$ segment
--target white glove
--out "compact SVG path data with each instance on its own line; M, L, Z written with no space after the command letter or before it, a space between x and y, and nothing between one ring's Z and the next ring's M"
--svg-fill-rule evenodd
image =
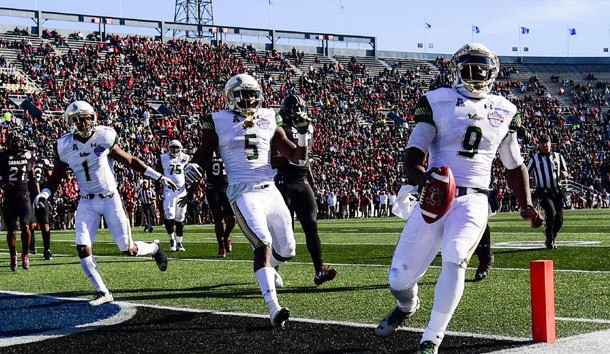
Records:
M194 183L199 182L203 176L203 170L200 165L193 163L189 163L185 168L184 172L186 181L189 183Z
M170 179L168 177L162 176L159 180L163 186L172 190L172 191L176 191L178 188L178 186Z
M33 202L33 206L36 208L44 208L45 206L45 201L49 199L51 195L50 189L44 188L35 198Z

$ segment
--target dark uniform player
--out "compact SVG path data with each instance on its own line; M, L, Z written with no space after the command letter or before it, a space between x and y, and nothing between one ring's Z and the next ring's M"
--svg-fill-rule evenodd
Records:
M311 174L309 158L303 165L296 165L279 155L273 157L273 164L278 170L275 180L276 185L282 194L287 205L292 213L295 213L300 222L305 234L307 247L312 259L315 270L314 284L320 285L335 278L338 272L334 269L324 267L320 240L317 225L317 205L312 187L313 181ZM293 122L298 120L298 115L307 115L305 104L299 96L291 95L284 99L283 105L279 113L282 118L282 127L291 141L297 143L297 132ZM313 133L313 125L308 127Z
M49 220L50 207L47 199L45 200L42 207L39 208L35 206L34 207L35 220L39 227L42 235L44 251L43 254L45 260L52 260L52 255L50 245L50 218ZM44 156L38 154L36 145L31 148L35 155L34 172L35 179L40 187L44 186L48 177L50 177L53 166L52 162ZM36 254L34 227L31 227L31 237L29 250L31 254ZM32 185L30 189L32 200L37 194L33 189Z
M230 253L232 250L230 235L235 225L235 217L226 193L228 181L222 158L219 156L218 151L215 151L211 161L207 166L205 179L206 183L206 195L211 211L215 227L215 232L219 247L218 257L226 257L226 253Z
M34 161L32 153L25 149L24 141L18 132L10 132L7 137L7 150L0 152L0 174L2 178L2 185L5 192L5 203L3 209L3 214L7 229L7 241L11 259L10 264L11 271L15 271L17 264L16 241L17 220L19 219L21 232L22 250L21 256L22 260L22 266L25 270L29 268L29 246L31 235L30 225L32 217L32 208L30 198L29 183L33 184L37 193L39 192L39 188L34 176Z

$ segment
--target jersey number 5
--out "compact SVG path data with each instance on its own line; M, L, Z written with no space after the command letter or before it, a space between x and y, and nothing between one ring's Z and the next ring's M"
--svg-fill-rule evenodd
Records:
M482 132L480 127L474 126L469 126L466 130L462 142L462 146L464 150L458 152L458 155L470 158L474 157L474 155L478 153L478 148L480 144L482 136Z
M259 156L258 150L257 146L253 143L252 143L251 139L256 139L256 134L247 134L243 137L245 137L245 148L246 150L251 149L252 153L248 154L248 150L246 153L248 161L249 160L256 160Z

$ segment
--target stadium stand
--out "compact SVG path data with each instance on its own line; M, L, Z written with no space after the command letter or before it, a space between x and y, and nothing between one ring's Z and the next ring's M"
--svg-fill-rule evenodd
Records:
M14 31L0 34L0 93L4 99L2 109L25 124L31 140L46 154L50 154L51 142L67 131L60 114L72 99L83 99L92 103L100 114L98 122L117 129L127 150L154 166L157 153L172 139L180 139L189 153L196 145L197 117L223 107L222 88L226 79L236 73L247 72L260 80L269 107L279 107L285 94L296 93L305 98L316 121L317 135L313 149L315 156L313 167L321 217L350 217L379 216L379 195L396 193L405 180L401 167L402 153L412 125L414 106L418 98L432 86L446 85L447 61L440 57L435 60L364 56L327 56L301 51L297 47L285 52L261 50L246 44L211 43L207 41L171 39L166 42L150 37L134 35L108 35L105 41L96 41L97 35L75 33L65 36L52 29L45 29L41 38ZM610 131L610 65L535 64L508 62L502 64L502 73L496 84L496 91L516 103L523 115L523 125L532 137L549 133L572 169L571 200L574 207L608 207L610 186L608 154ZM138 203L136 191L140 177L118 168L121 192L126 203ZM498 193L499 204L507 211L515 207L497 162L493 174L494 188ZM195 195L196 215L189 215L189 222L210 221L203 197L203 184ZM73 180L67 179L58 194L58 200L74 202L78 194ZM66 227L62 203L55 202L52 222L56 228ZM42 117L35 117L15 104L26 99L44 112ZM522 139L523 153L533 151L537 141ZM341 205L329 206L328 199L332 193ZM370 204L370 213L362 211L361 202ZM342 207L348 212L335 214Z

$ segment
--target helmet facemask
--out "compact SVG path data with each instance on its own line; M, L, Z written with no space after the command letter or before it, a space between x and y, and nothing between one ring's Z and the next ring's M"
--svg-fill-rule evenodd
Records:
M65 117L72 133L81 137L82 138L89 138L93 133L93 131L97 123L97 116L92 106L88 103L84 101L75 101L68 106L65 113Z
M499 61L497 55L482 45L474 43L468 44L460 49L453 57L451 61L451 71L454 78L453 87L464 96L474 98L483 98L492 90L494 82L499 72Z
M263 98L262 90L256 79L249 75L245 74L239 74L229 79L226 84L224 90L226 96L228 108L251 120L254 115L262 106Z
M179 156L182 151L182 147L181 143L177 140L172 140L168 146L168 150L171 156L174 157L174 158Z
M308 114L308 110L303 101L300 97L296 96L289 96L283 101L283 106L281 110L281 114L285 121L291 122L297 120L301 117L306 117Z

